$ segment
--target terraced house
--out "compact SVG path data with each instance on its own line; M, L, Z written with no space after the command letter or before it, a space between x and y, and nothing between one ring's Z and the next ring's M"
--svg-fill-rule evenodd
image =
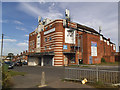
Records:
M66 18L68 19L59 19L55 20L45 19L42 21L39 19L37 28L31 33L29 35L29 50L28 61L28 65L34 66L38 65L43 66L49 65L50 66L65 66L73 64L77 64L77 65L81 63L90 64L101 63L101 58L103 58L107 61L105 62L114 62L115 60L115 58L113 54L116 50L116 48L115 44L110 41L110 38L106 38L101 34L95 30L89 27L70 21L70 18Z

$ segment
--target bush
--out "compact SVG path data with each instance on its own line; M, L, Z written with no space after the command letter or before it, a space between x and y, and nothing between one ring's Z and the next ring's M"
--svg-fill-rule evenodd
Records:
M3 90L5 88L9 88L11 85L10 78L12 77L7 73L9 72L2 72L2 76L3 80L2 85Z
M104 63L106 62L104 58L101 58L101 62L105 62Z
M3 89L8 88L11 86L11 82L10 81L11 77L9 73L8 72L8 65L7 64L3 64L2 69L2 87Z

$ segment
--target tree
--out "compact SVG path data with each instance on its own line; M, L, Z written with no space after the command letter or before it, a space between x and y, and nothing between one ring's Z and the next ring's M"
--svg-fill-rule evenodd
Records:
M10 58L11 61L14 57L14 54L12 53L8 53L8 56L6 57Z

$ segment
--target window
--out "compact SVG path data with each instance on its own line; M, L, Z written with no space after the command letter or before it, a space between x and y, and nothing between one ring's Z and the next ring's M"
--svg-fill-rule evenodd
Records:
M32 52L34 52L34 49L32 49Z
M101 35L100 38L101 42L103 39Z
M45 38L45 42L47 42L47 38Z
M40 38L40 36L36 37L39 38Z
M53 25L50 25L50 29L52 26Z
M47 25L45 28L46 29L48 29Z
M45 50L47 50L47 47L45 45Z
M40 39L38 39L37 42L40 42Z
M43 31L43 29L40 30Z
M52 39L50 35L49 40L50 42Z
M116 48L115 44L114 46L113 44L113 50L117 49Z
M34 40L33 42L33 47L34 45Z
M112 46L112 44L109 45Z
M31 52L31 47L29 51Z
M107 45L109 45L109 41L107 41Z
M106 40L103 41L106 42Z
M51 49L51 46L49 46L49 49Z

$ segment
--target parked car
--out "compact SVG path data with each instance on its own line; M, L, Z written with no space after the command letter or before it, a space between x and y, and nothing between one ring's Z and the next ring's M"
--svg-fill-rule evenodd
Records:
M8 65L8 69L13 69L14 65L13 62L9 61L10 62L6 62L4 63Z
M17 66L17 62L14 62L14 66Z
M27 65L27 61L26 63L25 61L21 64L26 65Z
M17 61L16 66L22 66L22 62L18 62Z

